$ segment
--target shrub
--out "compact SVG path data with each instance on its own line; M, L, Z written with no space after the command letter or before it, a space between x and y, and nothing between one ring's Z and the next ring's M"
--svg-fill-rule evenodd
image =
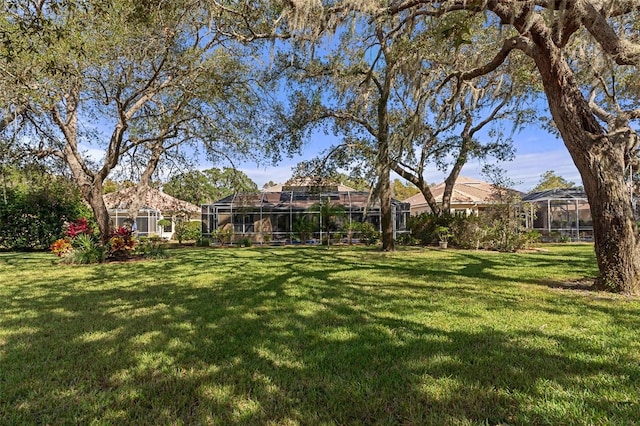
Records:
M406 246L416 245L419 241L410 234L412 233L400 233L396 239L396 243Z
M353 222L351 226L354 233L359 237L360 241L368 245L376 244L380 238L380 233L374 226L374 225L368 222Z
M468 249L479 249L483 240L485 239L486 232L483 226L481 218L478 216L473 214L468 216L456 216L451 225L452 233L452 243L458 247Z
M235 242L235 245L238 247L251 247L253 244L252 240L250 238L246 237L242 237Z
M185 217L180 217L176 219L175 228L174 239L178 240L179 244L182 244L183 241L187 241L196 240L201 236L201 231L202 223L199 221L190 221Z
M201 237L196 240L196 246L203 247L210 247L211 243L211 241L209 238Z
M64 231L63 226L66 221L73 221L84 214L91 214L83 204L80 196L75 186L61 179L48 177L45 182L34 182L24 187L6 187L6 197L0 203L0 247L12 250L46 250L57 240L64 237Z
M408 222L408 226L414 239L416 239L420 245L429 245L437 243L440 240L437 232L437 227L445 227L450 228L454 219L452 215L437 216L427 213L423 213L419 215L410 217Z
M477 249L481 248L502 251L513 251L527 247L539 240L539 233L529 232L524 229L520 216L518 204L503 203L493 205L483 211L478 215L461 215L455 216L447 215L439 217L429 214L423 214L409 218L409 225L412 237L416 239L421 245L430 245L443 238L443 234L447 234L447 238L451 238L451 243L457 247L469 249Z
M81 233L76 235L77 236L70 241L73 249L66 253L62 258L63 263L82 264L102 263L105 259L105 250L103 246L97 243L97 242L93 236L85 233Z
M60 257L63 263L78 264L86 264L103 262L105 258L105 249L98 241L94 234L94 229L89 223L86 218L82 217L74 222L68 223L64 225L65 238L56 240L50 247L51 252Z
M218 240L222 245L230 244L233 241L234 233L232 229L218 229L212 233L213 238Z
M126 227L119 227L111 232L107 245L108 257L113 258L126 258L131 255L136 246L136 241L133 235L132 230Z
M161 242L157 240L148 239L140 244L136 247L135 253L139 254L148 259L161 259L168 258L169 256L166 251L165 245Z

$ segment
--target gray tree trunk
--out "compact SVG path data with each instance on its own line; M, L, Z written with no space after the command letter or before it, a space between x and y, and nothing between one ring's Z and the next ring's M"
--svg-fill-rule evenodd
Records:
M546 40L534 39L538 47L531 54L540 72L553 119L572 158L581 175L590 206L594 229L595 249L600 275L596 281L597 288L628 294L640 294L640 251L638 246L637 229L632 207L632 200L625 181L626 155L633 135L630 129L608 129L612 133L607 134L595 117L580 90L576 79L559 49Z

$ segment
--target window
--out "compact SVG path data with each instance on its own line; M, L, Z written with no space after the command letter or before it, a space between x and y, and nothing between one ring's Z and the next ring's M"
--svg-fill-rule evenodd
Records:
M233 216L234 232L239 233L245 233L254 232L254 222L252 214L237 214Z

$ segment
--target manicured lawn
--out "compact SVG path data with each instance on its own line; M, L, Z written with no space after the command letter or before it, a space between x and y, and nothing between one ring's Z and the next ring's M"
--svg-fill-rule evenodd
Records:
M170 260L74 267L57 265L50 254L0 253L0 424L285 424L436 424L607 425L640 423L640 300L567 288L567 284L593 277L597 271L591 245L557 245L544 252L514 254L409 248L389 255L368 248L174 249Z

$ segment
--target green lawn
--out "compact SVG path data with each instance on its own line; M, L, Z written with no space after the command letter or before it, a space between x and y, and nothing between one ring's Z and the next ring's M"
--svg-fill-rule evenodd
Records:
M571 288L597 274L591 245L556 245L543 252L512 254L474 251L406 249L390 254L367 248L316 247L173 250L169 260L90 266L59 266L51 254L0 253L0 424L218 424L222 425L371 424L525 424L640 424L640 300Z

